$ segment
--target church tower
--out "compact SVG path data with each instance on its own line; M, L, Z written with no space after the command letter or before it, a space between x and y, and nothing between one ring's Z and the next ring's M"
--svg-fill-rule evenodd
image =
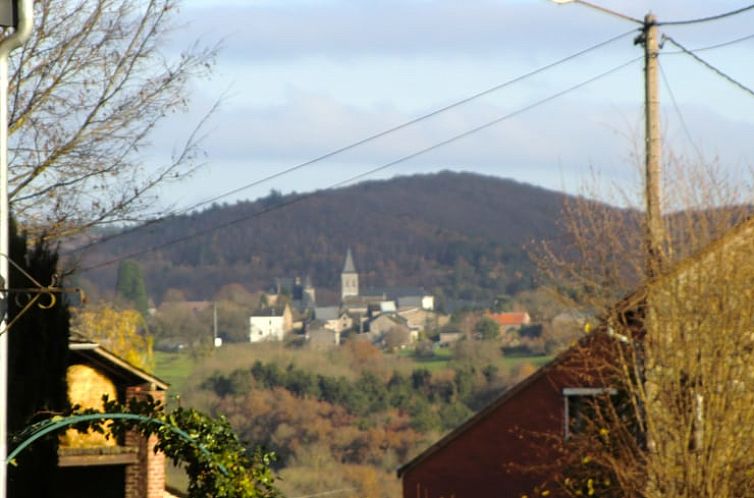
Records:
M346 297L359 295L359 289L358 274L356 270L350 248L347 251L346 258L343 270L341 274L341 300L345 299Z

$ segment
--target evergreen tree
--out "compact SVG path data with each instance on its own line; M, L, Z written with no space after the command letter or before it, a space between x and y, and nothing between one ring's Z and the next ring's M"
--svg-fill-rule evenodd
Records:
M26 296L11 294L8 303L9 323L14 323L7 332L9 336L9 382L8 427L11 435L22 430L38 418L48 418L50 412L62 411L68 407L66 373L68 361L69 317L67 305L63 296L56 296L56 303L48 310L34 305L24 312ZM17 459L17 466L9 466L9 496L13 498L43 498L56 496L54 486L57 469L57 435L53 434L35 443ZM50 283L56 271L58 257L57 252L41 242L30 249L25 237L17 234L13 223L11 227L10 252L12 260L43 285ZM12 265L10 265L10 288L32 287L33 283ZM48 305L50 297L42 295L39 299L40 304ZM10 448L15 445L11 439Z
M116 295L121 298L132 304L134 308L146 317L148 310L148 296L140 264L133 260L126 260L121 262L118 269L116 287Z

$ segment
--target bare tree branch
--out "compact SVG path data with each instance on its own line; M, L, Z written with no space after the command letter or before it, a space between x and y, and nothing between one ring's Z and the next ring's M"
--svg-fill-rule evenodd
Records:
M195 167L199 134L195 131L172 160L162 164L144 164L138 153L149 144L149 137L161 119L173 113L186 110L188 103L188 84L192 78L208 75L214 63L216 48L193 45L173 58L163 51L180 0L45 0L35 3L37 25L31 40L11 58L13 71L10 84L10 198L16 216L30 228L45 226L52 235L68 233L96 225L140 218L149 200L149 193L167 182L178 181Z

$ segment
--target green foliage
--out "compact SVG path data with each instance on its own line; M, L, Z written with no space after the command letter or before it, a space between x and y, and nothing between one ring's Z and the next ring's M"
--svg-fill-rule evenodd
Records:
M297 368L291 363L284 370L276 364L257 361L248 369L236 370L227 375L216 372L202 382L202 387L222 398L243 396L251 390L283 388L298 398L314 399L342 407L355 416L362 417L397 409L411 414L413 427L420 432L451 429L472 412L469 403L474 403L476 396L498 383L497 376L483 374L481 370L468 365L457 365L451 379L444 375L435 376L427 369L416 369L408 377L395 371L387 382L370 372L364 372L355 381L315 374ZM487 366L486 372L495 367Z
M484 317L479 320L475 326L475 332L479 335L482 340L492 340L500 338L500 328L499 324L492 319L488 317Z
M145 318L148 314L149 300L140 264L133 260L123 260L118 267L116 286L116 295L133 305Z
M107 429L113 437L121 438L129 431L136 431L147 437L155 434L158 439L156 447L177 465L184 466L190 480L188 492L190 498L270 498L280 496L274 485L274 477L271 467L276 455L259 449L249 451L234 433L225 417L213 418L192 409L177 408L167 412L160 403L150 399L142 401L132 398L124 404L104 398L103 408L104 413L128 413L146 416L151 420L127 420L119 419L107 422ZM105 424L101 422L81 424L75 428L84 431L91 429L103 432ZM78 414L97 413L92 410L83 410Z

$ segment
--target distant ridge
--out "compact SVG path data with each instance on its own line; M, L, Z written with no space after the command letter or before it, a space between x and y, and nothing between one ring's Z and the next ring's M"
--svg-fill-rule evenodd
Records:
M249 220L139 257L151 297L159 302L167 288L181 289L189 299L208 299L224 284L237 282L252 290L268 289L276 276L310 275L316 287L336 290L347 248L351 247L356 265L366 286L396 285L419 286L459 299L489 299L502 292L512 293L531 284L533 269L524 246L529 242L557 236L560 212L567 195L511 180L475 174L444 171L435 174L398 177L388 180L370 181L316 195L254 218L252 213L299 197L274 192L259 200L212 207L198 213L168 218L163 222L128 234L90 250L84 265L158 245L240 217L253 216ZM107 267L82 275L100 289L113 289L116 267Z

